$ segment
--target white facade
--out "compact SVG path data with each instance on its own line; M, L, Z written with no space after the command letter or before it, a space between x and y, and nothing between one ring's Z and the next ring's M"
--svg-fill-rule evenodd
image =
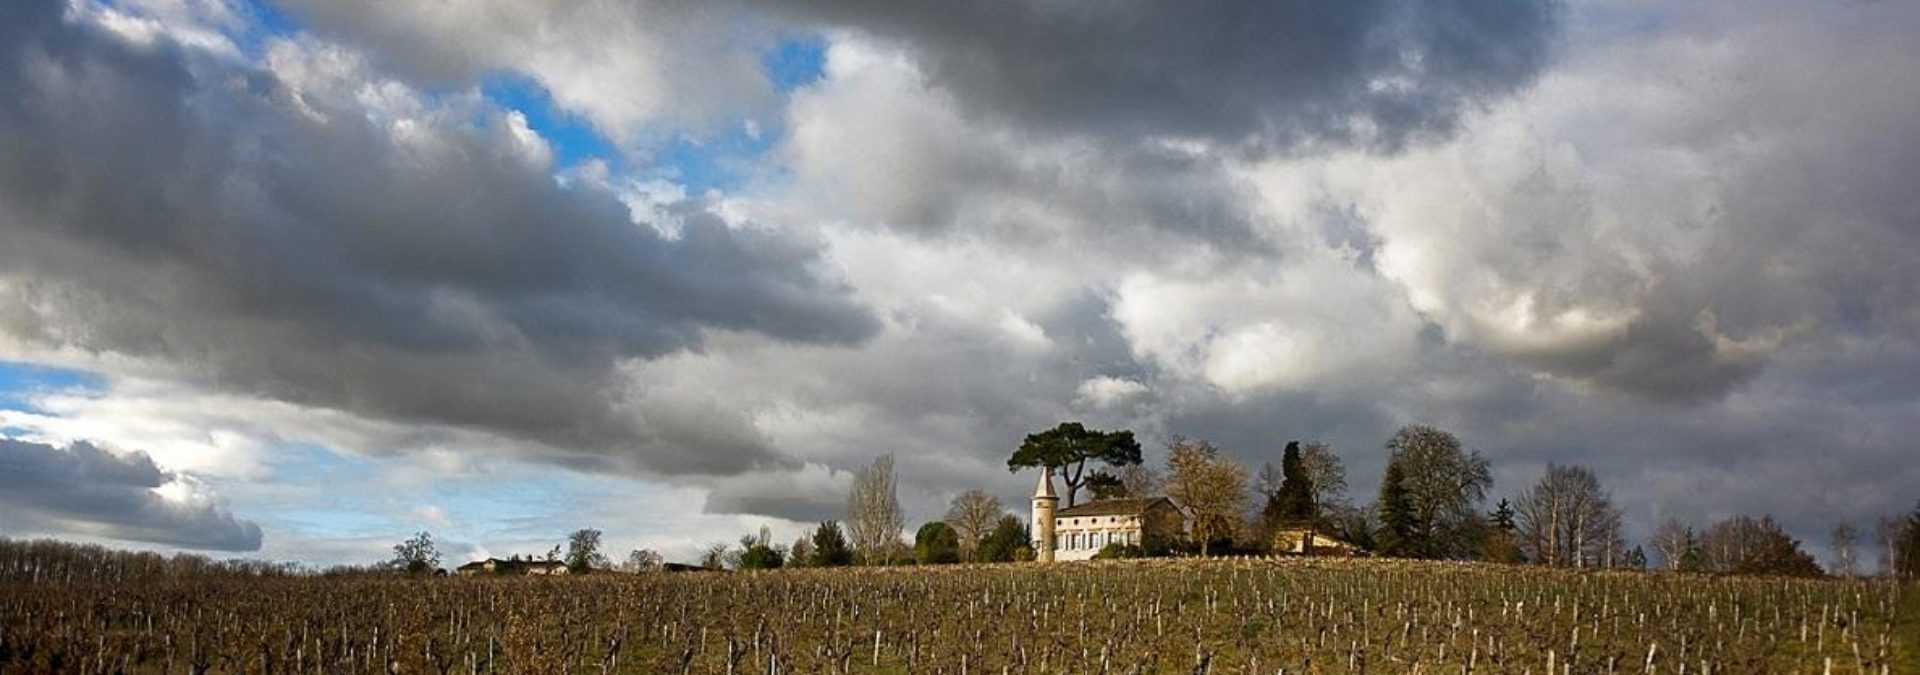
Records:
M1043 472L1033 498L1031 546L1038 562L1089 560L1108 545L1145 546L1148 538L1157 536L1161 542L1176 537L1183 530L1184 517L1171 501L1164 498L1098 500L1058 511L1058 499L1051 481L1051 472Z
M1089 560L1108 544L1138 545L1142 543L1144 528L1141 515L1103 515L1099 516L1056 516L1055 521L1054 545L1056 559L1064 561Z

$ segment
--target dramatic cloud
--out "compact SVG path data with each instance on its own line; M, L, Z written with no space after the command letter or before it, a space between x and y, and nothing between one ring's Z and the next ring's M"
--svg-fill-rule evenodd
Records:
M65 19L59 2L11 4L0 39L0 136L0 327L32 343L174 363L189 377L224 389L381 418L492 430L573 452L565 461L593 467L721 474L788 463L749 430L678 432L680 426L726 424L726 417L645 399L645 387L608 379L618 362L696 347L710 330L755 332L786 340L848 344L871 333L874 320L818 272L815 245L768 229L726 222L696 201L677 204L677 238L634 223L616 195L582 181L564 187L550 178L544 143L512 114L465 97L433 99L370 73L353 54L311 42L277 42L260 69L235 67L164 40L136 45L99 28Z
M6 526L13 533L66 532L196 549L255 551L261 547L262 531L256 523L238 519L169 472L161 470L143 453L115 454L81 441L62 449L50 445L0 438L0 506L7 511Z
M783 207L801 217L881 227L932 238L988 237L1017 247L1086 250L1121 258L1162 257L1199 245L1269 252L1270 243L1258 240L1247 211L1245 187L1221 171L1218 159L1189 148L1162 144L1137 145L1069 139L964 116L952 92L930 86L914 62L884 45L850 40L836 43L828 50L824 80L796 94L787 112L788 137L779 152L791 174L777 190Z
M501 72L530 77L549 92L556 104L584 115L610 138L629 142L643 135L665 135L677 128L708 132L734 115L756 112L770 105L773 88L761 71L756 50L767 46L769 35L727 21L740 18L725 3L647 0L594 2L502 0L456 2L367 0L289 0L280 4L312 22L317 30L366 46L380 63L427 84L459 86Z
M1643 395L1683 401L1719 397L1751 378L1796 341L1820 345L1858 332L1889 336L1920 301L1902 261L1920 254L1920 211L1893 183L1920 168L1920 141L1905 98L1880 93L1920 89L1909 44L1902 59L1878 58L1911 42L1898 30L1871 28L1913 16L1910 6L1868 5L1812 15L1783 10L1682 15L1668 32L1628 36L1603 51L1579 50L1537 87L1471 120L1457 139L1387 158L1347 154L1327 162L1274 163L1258 182L1280 197L1282 219L1313 219L1328 211L1350 211L1369 229L1382 275L1406 287L1409 302L1457 341L1491 350L1544 373ZM1850 101L1847 106L1810 108L1813 99Z
M972 114L1075 136L1094 134L1119 138L1190 139L1256 148L1349 143L1388 148L1450 130L1465 109L1524 84L1544 65L1560 12L1552 2L1484 3L1458 0L1246 3L1237 1L1074 3L1049 2L907 3L867 0L807 0L757 3L772 11L860 31L908 51L934 86L948 91Z
M652 536L685 552L769 520L779 529L842 515L849 470L893 452L910 521L936 517L953 493L983 487L1018 505L1032 482L1008 476L1004 459L1025 434L1070 419L1138 432L1152 462L1172 435L1207 438L1256 466L1293 438L1328 441L1348 461L1354 497L1370 498L1393 429L1408 422L1441 425L1495 460L1498 495L1518 493L1548 462L1591 466L1627 507L1636 535L1658 518L1772 513L1810 542L1833 524L1910 508L1912 429L1920 403L1920 216L1908 184L1920 171L1920 5L1908 2L1323 2L905 3L838 0L679 2L281 2L292 28L260 29L258 16L221 0L127 0L110 4L27 2L0 11L0 358L98 371L99 391L36 395L0 423L54 445L84 439L147 450L161 467L207 478L263 523L318 496L287 446L325 446L361 468L366 484L481 486L494 469L573 496L530 496L642 545ZM389 520L332 535L342 548L390 528L511 524L458 535L496 551L529 547L569 525L450 488L428 500L360 496ZM605 140L524 107L522 79L549 93L557 117L586 120ZM753 139L739 148L701 145L731 133Z

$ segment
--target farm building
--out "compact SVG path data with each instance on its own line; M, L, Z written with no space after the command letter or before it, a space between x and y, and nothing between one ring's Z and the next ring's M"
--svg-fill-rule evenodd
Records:
M1311 532L1304 528L1282 528L1275 531L1271 549L1277 553L1308 554L1317 556L1352 557L1360 554L1360 549L1352 543L1337 539L1320 532ZM1310 552L1305 545L1311 534L1312 548Z
M1097 500L1056 511L1058 497L1054 492L1050 472L1043 472L1033 499L1033 548L1040 562L1089 560L1105 546L1112 544L1140 546L1152 537L1176 538L1184 527L1185 516L1173 502L1165 498Z
M520 560L490 558L459 566L455 571L462 576L497 575L567 575L570 571L564 562L554 561Z

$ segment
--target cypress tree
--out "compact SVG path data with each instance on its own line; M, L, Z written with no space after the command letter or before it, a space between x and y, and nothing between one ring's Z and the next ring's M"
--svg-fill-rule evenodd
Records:
M1280 515L1287 521L1299 523L1310 522L1317 516L1312 482L1306 471L1298 441L1292 441L1285 446L1282 464L1282 482L1278 494Z
M1377 536L1380 552L1385 555L1399 557L1418 557L1421 548L1417 540L1418 534L1417 520L1405 482L1404 471L1398 462L1389 462L1382 483L1378 505L1380 522L1380 530Z
M1314 487L1303 463L1299 441L1290 441L1284 448L1282 463L1282 483L1269 504L1273 521L1295 526L1305 526L1307 530L1301 543L1301 552L1309 555L1313 553L1314 524L1318 514L1314 498Z

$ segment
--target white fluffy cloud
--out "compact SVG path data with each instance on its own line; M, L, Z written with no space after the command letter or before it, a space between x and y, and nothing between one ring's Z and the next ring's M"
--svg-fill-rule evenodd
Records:
M1271 272L1233 269L1199 278L1171 278L1145 273L1130 276L1118 286L1113 314L1137 355L1174 374L1201 380L1230 393L1245 393L1267 388L1299 390L1377 384L1380 378L1396 374L1409 360L1421 324L1388 283L1350 261L1327 256L1316 260L1290 260L1277 263Z

